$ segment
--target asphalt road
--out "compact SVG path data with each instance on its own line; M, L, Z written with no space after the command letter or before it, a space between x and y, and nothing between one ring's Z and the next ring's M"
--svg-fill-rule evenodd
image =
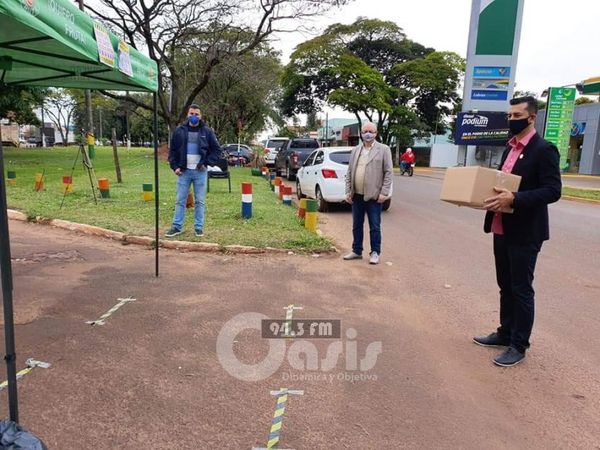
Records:
M495 367L491 361L498 351L474 346L470 337L495 329L498 311L490 238L481 232L482 212L438 202L441 181L416 174L413 178L396 177L395 196L391 210L384 215L383 263L372 267L365 261L342 262L340 255L237 256L163 252L161 278L154 279L151 251L39 226L11 221L19 368L28 356L53 363L50 369L35 369L20 381L21 422L45 440L51 449L247 449L266 446L276 401L268 391L281 388L304 390L304 395L288 397L279 447L298 449L496 449L600 448L600 350L596 344L600 320L600 287L598 263L600 207L564 201L551 207L551 241L544 246L536 269L537 315L531 349L525 362L511 370ZM293 318L342 320L343 350L339 360L327 366L330 340L286 341L287 356L275 373L259 381L243 381L229 374L218 361L217 337L227 321L240 313L255 312L282 319L289 303L302 307ZM255 330L238 334L232 352L247 365L259 362L267 355L269 342ZM321 230L336 239L342 252L350 249L350 211L342 208L321 216ZM363 372L352 367L355 344L358 362L366 357L368 345L381 342L381 353L371 361L373 367ZM114 313L102 327L84 324L107 311L122 297L137 298ZM318 352L317 370L298 370L307 358L300 351L313 342ZM2 413L6 414L6 392L0 393ZM349 327L357 332L347 337Z

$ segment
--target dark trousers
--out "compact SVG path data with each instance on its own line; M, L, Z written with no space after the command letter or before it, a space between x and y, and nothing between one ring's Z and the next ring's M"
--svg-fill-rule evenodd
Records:
M534 274L537 257L541 248L542 243L516 244L508 244L503 235L494 235L494 251L497 281L500 291L500 326L497 331L500 338L522 353L530 346L529 340L534 322L534 297L535 293L533 287Z
M354 253L361 255L363 250L363 244L364 234L363 230L365 213L368 217L370 232L370 244L371 252L381 253L381 222L382 204L374 200L364 201L364 196L356 193L353 198L352 208L353 226L353 241L352 248Z

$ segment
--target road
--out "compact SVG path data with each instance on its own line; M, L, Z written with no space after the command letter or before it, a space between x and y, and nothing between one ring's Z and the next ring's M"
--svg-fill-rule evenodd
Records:
M600 350L595 342L600 323L600 288L598 262L600 206L563 201L551 207L551 241L544 246L537 268L537 315L531 349L525 362L511 370L495 367L491 361L498 351L473 345L471 336L491 331L496 326L498 306L490 238L481 232L482 212L438 202L441 181L417 174L412 178L395 177L395 199L383 222L383 263L372 267L365 261L342 262L340 255L237 256L163 252L161 278L152 278L152 252L140 248L71 234L64 231L12 221L19 366L29 356L53 363L51 369L35 369L20 382L21 421L54 448L247 449L266 446L276 400L268 391L282 387L304 391L303 395L289 395L281 431L281 448L306 449L497 449L600 448ZM256 312L282 319L288 304L304 307L293 318L341 319L344 351L336 365L301 371L291 349L313 341L321 361L326 358L330 340L285 341L289 353L277 372L259 381L243 381L224 371L217 354L217 336L228 320L240 313ZM269 343L253 330L238 334L232 351L246 364L257 363L267 356ZM321 216L321 230L335 239L342 252L350 249L350 212L343 208ZM371 369L363 373L350 367L355 341L359 361L369 345L381 341L381 351ZM86 325L126 296L137 298L114 313L103 326ZM0 394L5 416L6 392Z

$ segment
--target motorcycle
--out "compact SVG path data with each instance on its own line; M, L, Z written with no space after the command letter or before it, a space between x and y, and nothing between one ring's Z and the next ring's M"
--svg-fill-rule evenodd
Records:
M406 173L410 176L413 176L414 171L415 163L409 163L405 161L401 162L400 170L400 174L403 175Z

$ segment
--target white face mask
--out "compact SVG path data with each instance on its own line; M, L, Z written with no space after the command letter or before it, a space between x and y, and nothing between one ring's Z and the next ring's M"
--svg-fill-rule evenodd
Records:
M366 132L362 133L362 138L364 142L370 142L374 141L376 134L371 132Z

